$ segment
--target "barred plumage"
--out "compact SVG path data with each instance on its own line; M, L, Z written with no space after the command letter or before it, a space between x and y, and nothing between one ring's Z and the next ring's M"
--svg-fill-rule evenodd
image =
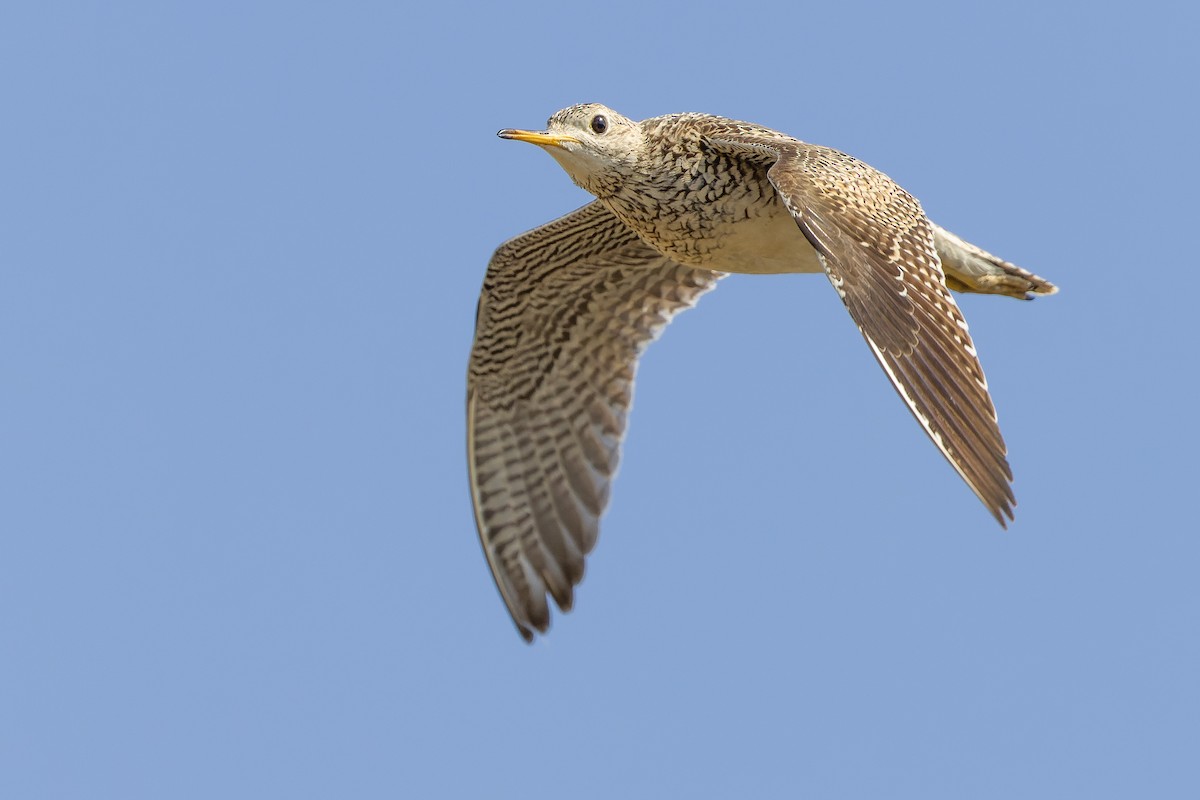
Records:
M548 593L562 610L569 610L608 500L631 400L637 357L677 312L690 306L725 273L825 272L887 375L925 431L1001 525L1013 516L1012 476L987 385L964 320L948 289L1025 297L1056 292L1055 286L952 235L929 221L917 201L885 175L847 155L747 123L699 114L670 115L636 123L602 106L591 104L567 108L551 117L546 133L505 130L499 135L542 145L598 201L501 245L489 264L478 309L476 334L468 372L468 465L478 531L497 586L523 638L549 627Z

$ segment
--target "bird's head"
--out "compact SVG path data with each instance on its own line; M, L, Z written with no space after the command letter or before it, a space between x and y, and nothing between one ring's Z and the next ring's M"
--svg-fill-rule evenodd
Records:
M600 197L616 191L625 177L633 171L642 141L641 127L637 123L600 104L582 104L563 109L551 116L544 132L507 129L497 132L501 138L523 141L540 146L558 161L577 185Z

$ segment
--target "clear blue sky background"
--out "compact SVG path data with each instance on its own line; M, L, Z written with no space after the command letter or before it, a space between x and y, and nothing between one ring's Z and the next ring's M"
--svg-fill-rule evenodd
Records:
M0 790L2 798L478 797L1177 798L1200 797L1200 536L1196 522L1197 18L1153 1L1116 11L1085 3L690 3L685 11L610 0L486 10L452 3L5 3L0 13ZM621 475L575 611L529 648L510 625L477 545L464 472L464 373L479 285L494 246L588 200L541 151L494 138L499 127L535 127L561 106L594 99L636 118L689 109L748 119L861 156L911 189L940 224L1061 284L1061 295L1031 303L975 296L961 299L986 367L1016 470L1017 522L1003 533L929 443L886 382L825 279L734 276L673 325L645 357Z

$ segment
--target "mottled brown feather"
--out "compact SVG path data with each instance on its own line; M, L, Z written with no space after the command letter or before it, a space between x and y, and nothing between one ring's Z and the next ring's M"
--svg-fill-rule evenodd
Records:
M636 122L594 103L563 109L549 120L547 133L506 130L499 135L542 145L597 202L503 244L490 261L480 301L468 375L468 460L477 527L495 581L520 633L527 641L550 624L549 594L561 609L570 609L609 498L627 422L638 355L675 313L691 305L721 277L723 272L825 272L894 387L932 440L1002 526L1013 516L1012 475L986 382L966 324L947 288L1020 297L1054 293L1054 285L931 224L918 202L889 178L856 158L755 125L703 114L676 114Z
M1013 518L1012 474L984 375L965 321L947 287L934 240L934 228L915 199L886 176L857 159L834 150L775 135L722 130L708 139L715 147L775 157L766 175L819 255L830 279L888 377L926 432L1001 525Z
M468 458L472 495L479 534L498 588L521 635L528 640L549 626L548 592L563 611L573 606L573 589L584 576L584 558L597 541L599 518L606 507L627 423L638 355L678 311L690 307L722 274L682 266L652 250L599 203L595 203L505 243L495 252L486 274L468 372Z

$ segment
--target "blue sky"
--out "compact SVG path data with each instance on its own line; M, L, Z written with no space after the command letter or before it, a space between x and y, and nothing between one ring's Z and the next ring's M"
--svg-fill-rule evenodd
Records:
M609 0L502 10L450 4L8 3L0 13L0 797L26 798L399 797L1195 797L1200 790L1200 537L1196 534L1195 221L1195 12L1152 2L1118 12L1081 4L688 4L687 11ZM488 257L499 242L587 202L543 152L494 137L500 127L540 128L550 112L579 101L601 101L635 118L694 110L747 119L861 156L914 192L939 224L1060 284L1060 295L1031 303L977 296L960 298L992 386L1016 477L1017 521L1004 533L927 441L888 385L825 279L734 276L675 323L644 357L622 471L575 610L532 648L520 642L493 587L473 529L464 464L464 378L476 300Z

